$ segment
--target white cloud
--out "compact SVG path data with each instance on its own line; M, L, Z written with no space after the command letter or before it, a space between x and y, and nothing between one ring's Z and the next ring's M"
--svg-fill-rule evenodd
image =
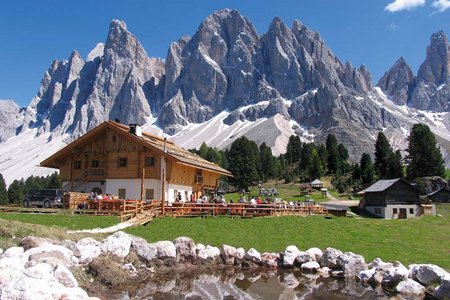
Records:
M391 12L395 12L403 10L408 10L417 7L422 6L425 4L425 0L395 0L395 1L389 4L384 9ZM435 0L435 4L437 2L445 2L448 6L449 1L450 0Z
M435 8L440 12L442 12L450 8L450 0L435 0L432 5Z

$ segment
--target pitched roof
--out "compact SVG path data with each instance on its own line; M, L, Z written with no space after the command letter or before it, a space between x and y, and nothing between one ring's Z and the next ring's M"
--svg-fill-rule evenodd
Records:
M384 191L399 181L404 181L404 182L409 184L412 187L416 189L418 189L417 188L413 186L408 182L405 180L401 178L396 178L398 179L380 180L378 181L373 184L366 189L365 190L366 194L368 192L380 192Z
M439 192L443 191L449 193L450 193L450 190L444 187L441 188L428 194L427 195L427 196L431 196Z
M316 179L310 183L313 185L323 184L323 182L322 182L318 179Z
M75 147L81 145L91 137L102 131L104 129L109 128L117 132L120 132L145 147L155 150L164 156L172 158L178 163L199 168L228 176L233 176L230 172L225 169L198 156L181 147L176 145L171 141L165 140L165 139L148 133L142 132L142 136L138 136L129 132L129 126L124 125L113 121L106 121L101 124L84 135L77 139L39 164L46 167L55 167L53 161L59 157L71 151Z

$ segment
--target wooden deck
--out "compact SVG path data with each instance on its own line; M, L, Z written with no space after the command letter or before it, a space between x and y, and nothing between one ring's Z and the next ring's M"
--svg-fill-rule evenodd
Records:
M68 212L76 214L101 215L114 215L119 216L121 221L125 221L135 218L136 224L144 224L150 222L153 218L164 217L195 217L218 216L238 217L247 218L260 217L297 215L301 216L314 215L328 215L326 207L318 204L312 205L302 203L298 205L272 204L261 204L255 205L251 204L231 203L226 204L212 203L166 203L162 207L162 201L158 200L149 201L135 200L115 200L95 200L87 201L87 209L56 209L34 208L26 208L18 206L4 206L0 207L0 212L39 213L55 213Z

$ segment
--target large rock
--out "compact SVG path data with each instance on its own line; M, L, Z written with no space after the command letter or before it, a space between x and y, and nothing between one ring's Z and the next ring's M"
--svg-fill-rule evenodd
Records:
M335 269L339 268L338 261L339 256L343 255L342 251L338 250L334 248L328 247L324 252L319 262L322 267L327 267L331 269Z
M198 244L197 243L196 248L197 257L204 259L208 259L213 260L217 259L220 255L220 249L216 247L208 245L206 247L202 244Z
M245 257L244 258L248 260L257 264L259 264L261 261L261 255L256 249L252 248L250 248L245 255Z
M306 254L307 252L315 261L319 262L321 258L323 255L323 251L320 249L315 247L309 248L311 249L306 250Z
M173 242L176 248L177 254L177 260L181 262L193 260L196 258L196 247L195 243L191 238L185 237L180 237L176 239Z
M220 254L224 263L228 265L233 265L235 262L235 260L237 252L235 247L227 245L222 245L220 248Z
M449 299L450 297L450 277L447 277L443 279L440 285L435 290L434 296L439 299Z
M147 241L142 238L137 237L133 237L132 240L131 246L134 251L140 260L146 263L150 262L151 261L156 258L158 253L158 249L155 244L151 244L147 243Z
M301 269L303 273L316 273L319 271L320 267L320 265L315 261L312 261L304 263L301 265Z
M175 245L170 241L160 241L152 245L156 246L157 252L156 258L164 260L165 259L176 259L177 254Z
M119 231L109 236L102 242L101 249L103 253L107 253L115 256L121 258L125 258L129 254L131 245L132 237L129 235L121 231Z
M74 276L70 271L69 269L62 265L58 265L54 271L54 276L57 281L66 287L73 288L78 287L78 283Z
M392 268L388 268L384 270L382 284L386 286L395 286L400 282L405 280L408 279L409 275L409 270L405 267L399 262L394 262ZM380 268L378 268L378 270L383 270Z
M49 245L51 244L33 248L32 248L24 252L22 259L24 264L28 262L34 264L44 262L51 263L56 262L62 264L66 266L70 266L74 264L77 264L79 260L73 255L73 251L64 247L60 245Z
M337 262L338 267L343 270L343 273L346 278L356 278L362 270L367 270L367 266L366 264L363 256L355 254L351 252L346 252L338 257Z
M315 255L313 258L308 252L302 251L300 251L300 252L297 256L295 260L295 265L302 265L304 263L312 261L315 261Z
M12 258L21 258L24 253L24 248L22 247L12 247L5 250L1 257L3 258L7 257Z
M270 268L274 268L278 267L279 255L274 253L268 253L266 252L261 254L261 262L263 266Z
M414 264L409 266L409 273L411 278L417 281L426 286L435 283L439 283L445 278L450 278L450 274L438 266L430 264Z
M285 249L283 259L283 267L289 268L294 267L294 264L297 257L301 253L297 246L291 245Z
M78 253L79 261L81 264L85 264L89 263L94 259L98 257L102 252L101 243L96 240L92 238L88 237L89 238L85 238L81 239L76 243L75 248L76 249Z
M408 296L421 297L425 295L426 288L421 285L415 281L411 279L407 279L403 281L402 281L396 286L395 290L399 293L403 295Z
M24 273L27 277L48 281L54 280L54 272L52 266L46 263L39 263L26 269Z

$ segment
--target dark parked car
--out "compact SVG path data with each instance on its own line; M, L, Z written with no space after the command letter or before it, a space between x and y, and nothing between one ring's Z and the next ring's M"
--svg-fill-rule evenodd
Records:
M64 190L52 189L45 189L43 190L39 190L30 195L23 200L23 206L26 207L35 206L47 208L56 207L63 208L63 196L65 192Z

